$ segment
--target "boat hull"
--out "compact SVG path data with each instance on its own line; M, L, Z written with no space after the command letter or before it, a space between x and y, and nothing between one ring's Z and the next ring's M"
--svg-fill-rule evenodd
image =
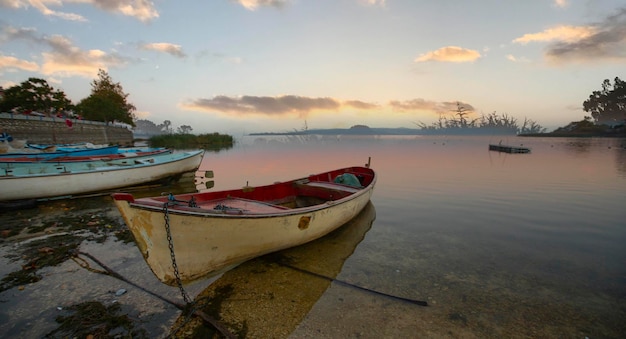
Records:
M168 285L175 285L176 281L165 220L168 221L176 263L181 281L188 282L220 273L245 261L268 253L303 244L319 238L345 224L361 212L370 200L374 187L375 179L367 187L343 198L308 207L282 210L271 213L247 214L204 212L191 209L180 211L173 209L164 210L163 207L139 205L128 199L118 198L114 199L116 204L133 235L144 258L157 278Z
M68 171L62 170L56 173L34 173L30 175L15 175L9 170L5 169L4 175L0 177L0 201L6 201L30 199L39 199L88 193L107 190L153 182L184 173L194 171L198 168L203 156L203 151L159 155L152 158L156 160L152 163L144 158L139 164L119 166L105 166L87 171L72 171L70 165L63 166ZM166 157L172 157L167 161L160 162L157 157Z

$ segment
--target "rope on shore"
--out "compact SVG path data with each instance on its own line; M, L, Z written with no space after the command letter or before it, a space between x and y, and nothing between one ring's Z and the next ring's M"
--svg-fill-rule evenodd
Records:
M206 322L213 326L217 330L226 338L234 339L237 337L229 331L221 322L200 310L193 308L193 303L187 303L186 306L166 298L157 294L156 293L134 283L113 270L88 253L79 251L72 251L71 254L72 259L80 266L92 272L111 276L129 284L177 308L182 311L191 311L188 313L197 315ZM93 269L84 259L79 257L80 254L90 259L104 269L104 270Z
M374 294L393 299L421 306L428 306L428 303L425 301L412 299L389 294L360 286L330 277L317 273L303 269L290 265L286 263L278 262L278 264L291 269L320 278L336 283L349 287L353 288Z

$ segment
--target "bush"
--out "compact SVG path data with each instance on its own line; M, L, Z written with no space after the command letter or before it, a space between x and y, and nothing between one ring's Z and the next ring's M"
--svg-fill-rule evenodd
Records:
M198 135L188 134L175 134L159 135L151 137L148 142L151 147L165 147L175 149L188 149L199 148L211 150L217 150L227 148L231 148L234 144L233 136L216 133L212 134L202 134Z

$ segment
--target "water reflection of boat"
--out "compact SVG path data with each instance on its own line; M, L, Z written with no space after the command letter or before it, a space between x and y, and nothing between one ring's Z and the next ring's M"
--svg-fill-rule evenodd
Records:
M370 202L355 218L328 235L312 242L251 260L225 273L197 296L196 300L206 313L221 321L233 333L242 333L245 327L246 337L263 338L274 338L287 337L301 322L313 306L331 284L331 280L319 277L323 276L334 279L340 272L344 263L352 254L373 224L376 214L374 205ZM199 319L194 319L177 330L178 334L208 331ZM173 327L177 329L184 320L182 315ZM313 272L308 274L302 271Z

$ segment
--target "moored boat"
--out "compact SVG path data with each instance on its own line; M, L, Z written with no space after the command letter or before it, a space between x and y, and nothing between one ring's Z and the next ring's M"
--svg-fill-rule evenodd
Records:
M71 156L105 155L114 154L118 152L120 146L114 145L112 146L107 146L92 148L69 148L62 150L50 152L46 152L41 150L35 150L32 152L9 152L0 154L0 160L7 158L23 157L34 158L39 160L46 159L51 159L56 157Z
M121 159L106 161L84 161L56 163L27 163L5 164L0 167L0 201L7 201L27 199L40 199L89 193L154 182L185 173L197 170L204 154L203 150L175 153L167 153L132 159Z
M80 162L93 161L108 161L120 159L134 159L142 157L151 156L168 153L172 153L172 150L165 148L143 148L125 149L119 148L115 153L105 154L84 155L80 152L76 153L69 153L62 155L55 156L37 155L32 155L26 156L22 155L12 157L8 156L0 157L0 166L5 164L26 163L31 163L35 164L43 162L48 163Z
M498 144L490 144L489 146L489 150L491 151L495 151L509 153L530 153L530 148L522 147L510 146Z
M358 215L370 200L376 181L376 174L369 166L344 168L285 182L270 185L215 192L206 192L135 199L131 194L123 193L113 194L114 201L136 241L137 245L148 265L159 280L169 285L184 283L222 272L257 256L306 243L321 237L336 229Z

